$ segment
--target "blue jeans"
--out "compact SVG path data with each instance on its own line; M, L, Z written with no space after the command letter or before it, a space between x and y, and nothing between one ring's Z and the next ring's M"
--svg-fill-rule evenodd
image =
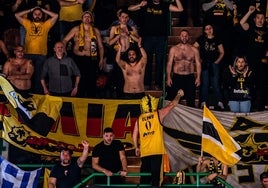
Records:
M213 91L216 102L216 106L219 101L222 101L222 96L220 90L219 78L220 74L219 69L219 64L212 63L210 68L209 68L202 70L201 75L201 102L207 102L209 94L210 81L213 88Z
M165 36L144 36L143 39L143 46L147 54L147 62L148 62L146 66L145 79L144 78L145 84L146 85L151 85L152 82L161 87L162 85L163 78L164 64L164 55L166 54L165 50L167 41L167 37ZM152 78L152 70L153 56L155 54L155 70L154 81Z
M249 100L245 101L229 101L228 104L230 108L231 113L232 112L239 113L249 113L250 111L251 105L251 101Z

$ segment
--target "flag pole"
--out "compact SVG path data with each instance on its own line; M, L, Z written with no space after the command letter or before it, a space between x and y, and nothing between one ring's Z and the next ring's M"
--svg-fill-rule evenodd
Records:
M202 139L201 140L201 151L200 156L203 157L203 153L202 144ZM206 107L206 104L204 104L203 109L203 117L204 115L204 111ZM201 139L202 137L203 131L203 124L202 126ZM203 123L203 120L202 121Z

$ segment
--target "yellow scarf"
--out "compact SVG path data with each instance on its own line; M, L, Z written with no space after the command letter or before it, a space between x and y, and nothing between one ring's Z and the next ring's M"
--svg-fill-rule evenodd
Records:
M88 31L85 32L85 30L82 22L79 27L79 48L81 47L83 48L85 44L85 35L89 36L91 40L94 39L96 39L96 37L94 33L93 27L91 25L88 30Z

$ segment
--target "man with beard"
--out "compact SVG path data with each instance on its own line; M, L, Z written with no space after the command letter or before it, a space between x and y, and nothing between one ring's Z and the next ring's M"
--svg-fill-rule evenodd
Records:
M145 84L147 88L154 89L158 90L162 88L163 83L163 79L164 61L166 54L166 46L167 40L169 33L168 26L171 12L182 12L183 8L180 0L174 0L173 3L169 1L161 0L142 0L137 4L128 6L128 10L133 11L138 11L139 19L139 31L142 37L143 41L143 46L147 54L148 58L148 62L146 66L145 79ZM153 61L155 64L155 70L153 76Z
M180 38L181 42L171 48L169 52L166 73L167 78L166 82L167 86L167 95L166 100L172 100L176 95L178 90L181 89L185 92L184 98L186 99L187 106L195 107L195 101L196 87L200 86L201 65L200 61L200 57L198 49L189 44L189 32L186 30L182 30L180 34ZM196 78L195 75L195 70L196 72Z
M31 78L34 71L33 65L31 60L24 57L24 47L19 45L15 47L14 52L15 57L13 58L9 58L6 62L3 67L3 74L10 82L16 90L18 92L22 94L26 92L26 93L30 92L31 86Z
M57 164L52 168L49 179L49 188L56 188L54 187L61 188L71 188L78 184L80 181L81 168L82 168L88 156L89 145L87 141L83 140L81 143L83 146L83 151L80 157L75 161L71 159L72 152L73 151L68 148L63 148L60 153L60 158L61 162Z
M103 173L107 176L113 176L114 173L119 173L120 175L121 176L117 176L111 177L111 183L114 184L122 183L122 177L125 177L127 174L127 161L124 147L121 141L119 140L115 140L115 137L113 129L109 127L108 127L104 129L103 137L103 141L96 145L93 150L92 155L92 168L97 171ZM95 180L95 184L103 184L107 181L107 177L96 177Z
M37 7L16 13L15 16L19 23L24 27L26 31L25 42L25 51L26 57L32 60L34 65L33 86L33 92L40 94L44 91L40 83L40 77L42 69L43 63L45 61L47 53L47 48L48 32L56 22L58 17L58 14L52 12L39 7ZM31 19L23 17L28 14L32 12L32 17ZM44 14L47 14L50 18L44 21Z
M145 69L147 61L147 55L141 44L141 38L139 38L138 42L138 46L140 50L141 56L142 57L139 57L136 49L131 47L127 50L127 59L126 61L122 59L121 58L122 48L121 44L118 44L119 48L116 55L116 61L123 73L125 84L124 82L123 93L123 97L126 99L140 99L145 95L144 82Z
M78 89L78 97L85 97L96 98L96 87L97 73L98 69L102 69L104 64L104 49L100 32L94 25L94 15L89 11L85 11L82 16L82 22L80 25L73 27L70 31L64 38L62 41L65 45L72 39L74 39L74 48L73 46L74 59L81 73L81 78L80 83Z

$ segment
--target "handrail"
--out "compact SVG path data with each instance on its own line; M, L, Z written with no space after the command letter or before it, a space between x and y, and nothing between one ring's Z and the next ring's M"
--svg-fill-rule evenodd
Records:
M192 186L201 187L213 187L213 185L211 184L201 184L200 181L200 177L206 176L211 173L205 172L200 172L198 173L185 173L185 176L196 176L196 180L197 180L195 184L163 184L163 187L194 187ZM105 176L105 174L103 173L93 173L84 179L73 188L79 188L92 179L96 176ZM110 178L111 177L107 176L107 184L99 184L97 185L103 186L107 186L107 187L111 186L116 187L135 187L138 185L136 184L111 184L110 182ZM151 173L132 173L134 172L126 174L128 177L135 176L151 176ZM234 188L231 185L221 178L217 177L217 181L218 180L224 185L228 188ZM170 173L165 173L165 176L174 176L178 173L172 172ZM139 187L151 187L151 185L149 184L138 184ZM113 176L120 176L120 175L116 173L117 174L113 174Z
M192 172L187 172L186 171L185 176L195 176L196 178L196 183L194 184L164 184L163 187L190 187L194 186L199 187L213 187L213 185L211 184L203 184L200 182L200 178L206 176L210 174L209 172L198 172L200 173ZM94 172L85 178L75 186L73 187L75 188L79 188L85 184L90 180L97 176L106 176L104 173ZM26 168L38 168L42 167L51 168L55 165L53 164L15 164L19 167ZM135 187L138 185L136 184L111 184L109 175L107 178L107 184L102 184L102 186L106 186L127 187ZM127 174L127 177L146 176L151 176L151 173L144 173L140 172L140 173L131 172ZM219 181L228 188L233 188L233 186L228 183L223 179L219 177L216 177L218 181ZM178 172L169 172L171 173L166 173L163 175L168 176L175 177L177 173ZM139 187L149 187L152 185L148 184L138 184ZM83 169L84 168L87 168L91 166L89 165L84 165ZM112 175L115 176L120 176L120 174L116 173Z

